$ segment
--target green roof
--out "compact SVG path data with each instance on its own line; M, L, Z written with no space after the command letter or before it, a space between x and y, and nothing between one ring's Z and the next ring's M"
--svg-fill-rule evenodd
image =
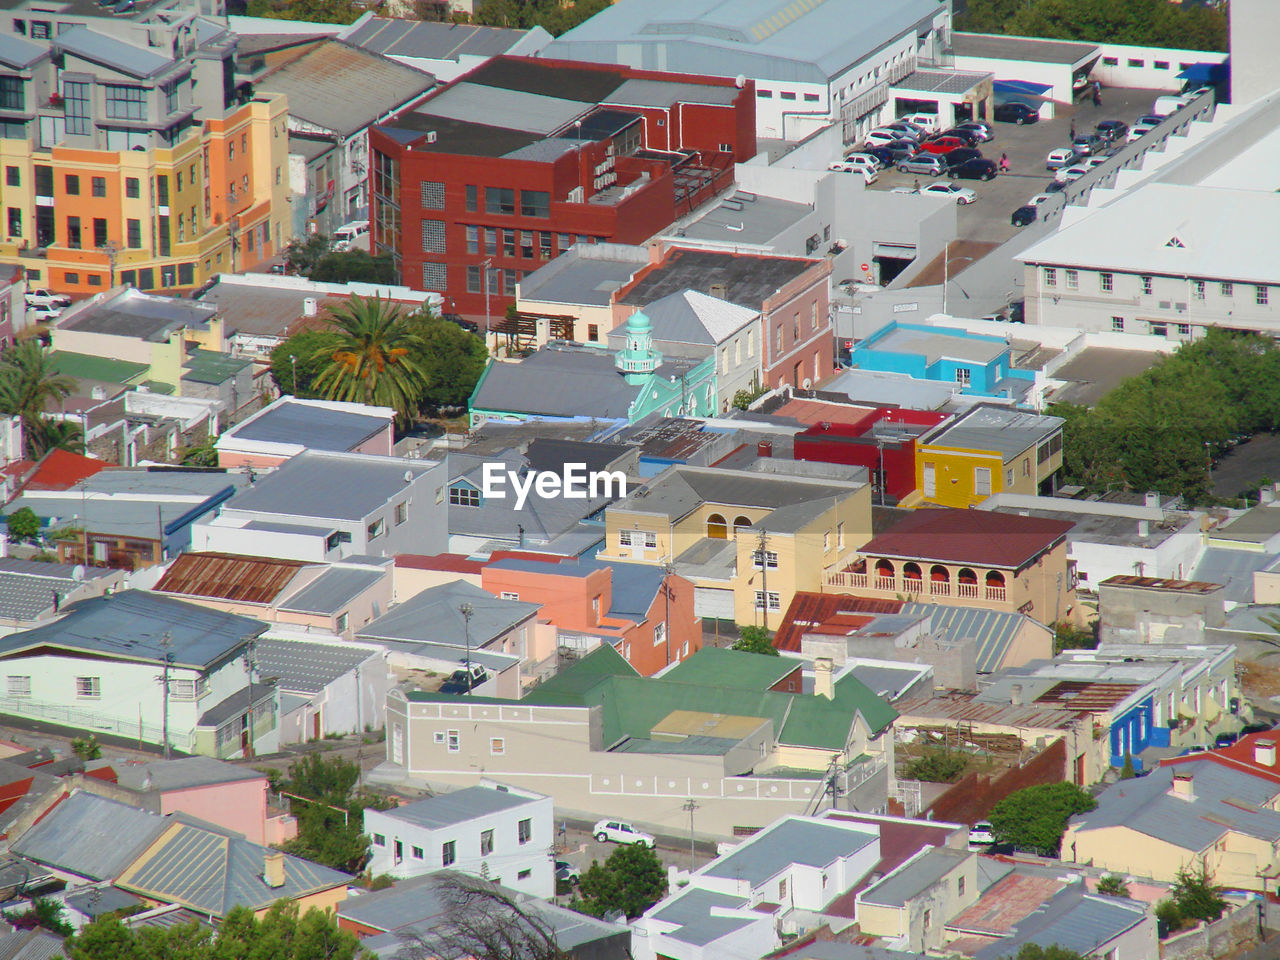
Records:
M573 666L542 682L524 698L524 702L547 705L583 705L585 694L603 681L611 677L638 678L639 674L623 656L609 643L604 643Z
M142 385L146 387L149 392L158 394L167 395L174 394L175 390L174 385L163 382L154 380L146 380Z
M710 685L760 691L767 690L801 666L800 661L791 658L713 647L704 647L663 675L663 679L672 682Z
M183 379L203 383L216 385L234 377L247 366L252 364L251 360L235 357L219 352L196 348L188 353L184 366Z
M135 383L137 379L148 372L149 365L66 351L55 351L50 354L51 365L55 373L73 378L125 385Z

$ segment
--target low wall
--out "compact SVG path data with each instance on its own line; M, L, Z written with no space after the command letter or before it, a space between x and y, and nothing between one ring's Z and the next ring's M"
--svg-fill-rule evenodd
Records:
M1262 924L1262 901L1252 900L1213 923L1202 925L1193 930L1170 937L1160 944L1160 955L1163 960L1211 960L1219 957L1234 956L1237 952L1260 942L1260 931Z
M971 824L986 817L997 803L1015 791L1034 785L1060 782L1064 779L1067 757L1065 741L1059 739L1031 760L994 778L972 773L963 778L936 799L929 808L929 818L940 821Z

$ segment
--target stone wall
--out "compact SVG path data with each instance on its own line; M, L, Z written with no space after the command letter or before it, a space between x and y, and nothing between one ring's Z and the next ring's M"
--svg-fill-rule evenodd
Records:
M1162 942L1160 952L1162 960L1213 960L1220 957L1235 956L1238 952L1259 942L1262 923L1262 902L1255 900L1237 908L1214 923L1199 926L1194 930L1172 936Z
M972 773L964 777L936 799L929 808L929 815L933 820L971 824L986 817L997 803L1012 793L1033 785L1059 782L1063 780L1067 762L1066 741L1059 739L1033 758L993 778Z

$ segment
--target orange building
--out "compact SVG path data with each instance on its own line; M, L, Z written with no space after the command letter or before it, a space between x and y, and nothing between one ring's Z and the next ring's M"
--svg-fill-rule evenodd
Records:
M699 651L702 643L701 621L694 613L694 587L690 581L651 565L581 560L577 562L506 558L487 564L481 572L481 587L503 599L522 599L541 603L539 619L557 626L560 645L588 650L599 642L611 644L641 675L648 676Z

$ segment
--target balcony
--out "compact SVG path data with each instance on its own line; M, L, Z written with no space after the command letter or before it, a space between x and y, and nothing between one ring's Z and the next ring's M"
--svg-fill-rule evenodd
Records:
M823 585L825 590L895 598L930 599L967 605L1001 607L1009 602L1007 587L1002 581L1005 574L998 571L979 570L969 567L953 569L946 565L937 564L927 568L909 562L903 565L904 569L889 571L890 564L881 562L874 571L867 571L865 561L858 561L843 569L824 572Z

